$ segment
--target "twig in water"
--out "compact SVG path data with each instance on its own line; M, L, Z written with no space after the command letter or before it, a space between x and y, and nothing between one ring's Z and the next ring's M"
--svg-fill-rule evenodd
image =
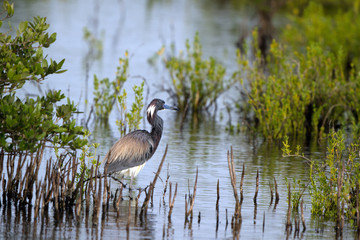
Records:
M140 217L143 217L145 213L146 215L148 205L150 200L150 198L152 195L153 190L155 186L157 179L160 173L166 156L168 148L168 145L166 145L165 151L161 162L158 168L157 173L156 173L154 178L151 184L150 185L148 193L146 195L145 199L141 208L140 215Z
M288 210L287 215L286 230L290 230L288 229L291 228L291 218L290 220L291 216L291 192L290 183L288 183Z
M172 193L172 183L170 182L169 188L170 186L169 202L169 206L168 221L171 222L171 216L174 205L175 200L177 193L177 184L176 182L174 196L172 200L171 201Z
M165 196L167 188L170 175L169 174L169 166L168 168L167 175L167 179L166 179L164 188L163 193L163 202L165 205Z
M263 217L263 226L262 231L264 234L265 224L265 212L264 210Z
M225 231L226 231L228 224L228 211L226 208L226 218Z
M273 200L273 190L272 185L269 180L269 185L271 198L270 205L271 207Z
M129 236L129 232L131 219L131 201L129 198L128 202L129 200L128 211L128 216L126 228L127 233L127 237Z
M302 199L301 203L300 207L301 205L301 216L303 228L303 231L301 232L305 232L306 228L304 214L303 203L303 199Z
M243 197L243 185L245 170L245 165L243 162L243 168L241 176L240 189L240 198L242 201Z
M219 184L219 180L218 178L217 185L217 194L216 209L216 232L218 231L219 221L219 203L220 195Z
M238 193L237 194L236 182L235 167L234 169L233 153L232 148L231 146L231 150L227 152L227 156L229 171L231 182L233 190L234 197L236 202L234 215L236 219L240 219L241 215L240 208L240 203Z
M143 190L142 189L138 189L139 192L136 198L135 211L135 225L136 225L138 213L138 201Z
M87 188L86 197L86 214L88 214L90 209L90 194L92 190L93 186L93 178L92 178L94 170L94 166L92 165L90 172L90 181Z
M193 209L195 201L196 192L198 176L198 167L196 171L196 176L193 190L193 194L191 196L189 195L190 202L190 206L188 210L187 207L185 213L186 213L185 218L186 223L188 220L188 216L191 215L192 217L193 213Z
M279 199L279 195L277 185L276 178L274 177L275 191L276 196L275 199L275 204L277 204L278 203L280 198Z
M256 183L256 187L255 194L253 200L256 205L257 199L257 198L259 187L259 171L257 168Z

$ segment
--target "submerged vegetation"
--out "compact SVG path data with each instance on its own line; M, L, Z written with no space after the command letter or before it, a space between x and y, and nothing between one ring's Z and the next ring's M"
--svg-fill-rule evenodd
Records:
M342 131L332 131L329 136L327 152L325 159L316 160L310 159L301 154L299 145L293 154L287 139L283 143L284 147L283 152L284 157L299 157L306 160L309 165L309 181L308 188L311 199L311 210L312 214L324 217L328 219L336 219L337 225L336 225L339 230L343 227L342 222L345 217L351 222L357 221L358 225L360 220L359 213L359 196L360 173L359 150L359 143L346 144L345 137ZM302 185L302 193L306 189L305 185L301 184L299 179L298 186ZM297 198L297 203L300 201Z

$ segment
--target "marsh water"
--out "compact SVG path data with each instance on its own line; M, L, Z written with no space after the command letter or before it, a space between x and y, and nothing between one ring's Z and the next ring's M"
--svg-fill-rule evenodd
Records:
M233 105L237 95L227 93L218 100L218 113L215 118L208 116L195 122L190 119L185 122L181 131L181 116L174 112L159 112L164 121L164 132L158 150L137 177L134 185L138 188L145 188L152 180L168 143L168 151L164 165L155 189L153 203L149 211L145 222L141 222L131 215L130 230L126 231L129 207L129 193L124 192L124 199L121 203L121 217L116 217L116 211L110 208L106 216L102 218L97 226L90 225L84 218L77 222L69 212L60 217L51 215L41 221L34 222L31 212L23 212L15 207L1 208L0 238L33 239L66 239L70 238L89 239L129 238L134 239L216 239L232 238L231 219L234 212L235 202L230 181L227 158L227 152L232 147L234 151L234 160L238 183L240 178L243 165L245 165L244 198L241 210L242 220L239 237L245 239L264 239L301 238L314 239L335 238L334 222L312 217L309 196L305 192L304 201L304 213L307 229L296 237L286 235L285 228L287 209L287 180L300 179L305 182L308 178L306 161L299 159L283 158L280 146L267 143L260 139L243 133L229 134L225 129L228 123L228 116L224 105ZM60 89L78 105L79 110L88 113L92 100L92 83L93 75L114 79L119 57L124 57L125 51L129 52L130 76L124 87L129 95L128 102L133 101L132 86L146 79L147 102L155 97L168 100L168 94L159 91L158 87L170 81L160 62L155 67L150 65L148 61L163 45L169 48L173 43L177 52L185 49L185 39L192 39L198 30L205 57L214 56L224 64L230 72L235 66L235 44L242 31L247 31L253 27L255 20L250 10L234 10L228 1L213 1L211 4L204 0L191 1L159 0L136 1L124 0L93 1L79 0L17 0L15 4L15 15L11 21L13 26L24 20L31 20L33 16L46 16L50 25L49 32L57 32L57 41L47 50L47 54L56 60L66 59L64 67L68 72L48 78L41 86L42 90L53 89ZM111 114L108 128L90 121L91 141L101 143L97 153L103 156L120 135L114 122L119 115ZM89 47L82 36L85 27L94 33L97 38L102 39L103 47L102 57L89 63L88 55ZM198 179L192 224L185 225L185 195L191 191L194 184L196 169L198 169ZM178 184L178 193L176 198L171 222L168 221L168 191L163 199L164 186L168 174L170 182ZM311 157L315 158L323 155L324 151L322 147L315 143L304 147L304 151ZM274 184L274 177L277 181L280 198L279 203L271 202L269 184ZM346 223L343 238L353 238L357 232ZM219 215L218 229L216 217L217 183L218 179L220 188ZM39 94L38 86L28 85L21 94ZM256 205L253 200L255 189L257 169L259 173L259 192ZM135 212L135 201L130 201L130 211ZM149 124L144 122L141 127L149 130ZM118 187L115 181L111 186L114 191ZM232 120L237 121L235 111L232 115ZM90 67L88 72L86 68L87 62ZM84 115L79 115L80 123Z

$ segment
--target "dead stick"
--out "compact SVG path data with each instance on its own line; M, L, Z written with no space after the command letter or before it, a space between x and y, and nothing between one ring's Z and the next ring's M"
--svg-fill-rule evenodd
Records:
M262 231L264 234L265 224L265 212L264 210L263 217L263 224Z
M82 205L82 201L83 191L84 187L83 186L84 182L83 182L85 174L85 172L86 168L83 168L83 170L81 174L80 180L78 184L79 186L79 190L80 190L77 197L76 202L76 210L75 212L77 217L79 218L80 216Z
M236 178L234 169L233 160L234 159L230 158L230 153L228 150L227 155L227 156L229 171L230 177L233 190L234 197L237 203L239 202L236 186Z
M169 177L170 177L169 173L169 169L168 168L167 175L167 176L163 192L163 202L165 205L165 197L167 189L167 188L169 181Z
M185 194L185 218L184 229L186 225L186 224L188 221L187 213L188 205L187 194Z
M88 215L90 208L90 197L92 189L93 185L92 187L93 183L92 178L94 170L94 166L92 164L90 171L90 179L91 179L87 186L86 199L86 212Z
M288 184L288 207L287 218L286 229L288 229L291 225L291 219L290 221L291 213L291 194L290 181Z
M174 205L175 200L177 193L177 184L176 182L174 195L172 201L169 201L170 204L169 209L168 218L170 223L170 221L172 212Z
M108 193L108 187L107 176L107 172L109 164L109 162L107 161L104 168L104 184L103 195L103 199L102 204L104 209L106 202L106 197Z
M169 182L169 206L171 204L172 194L172 184L173 183Z
M36 221L38 214L40 202L40 196L41 190L40 192L41 186L41 179L36 185L36 196L35 207L34 218Z
M226 219L225 232L228 226L228 211L226 207Z
M196 176L194 185L193 192L191 199L190 207L187 213L187 216L191 214L192 214L195 200L196 192L197 185L198 175L198 167L196 171Z
M145 199L141 208L140 215L141 216L143 216L144 213L146 213L147 209L150 199L151 196L158 177L160 173L166 156L168 148L168 145L166 145L165 151L161 162L156 173L152 183L149 188L148 195L147 193Z
M136 198L135 211L135 226L136 224L138 213L138 201L142 192L142 189L138 189L139 192Z
M219 180L218 178L217 185L217 196L216 207L217 219L217 223L219 219L219 203L220 195L219 184Z
M120 189L118 198L116 204L116 208L118 213L119 213L120 207L119 208L120 202L122 199L122 197L123 185L120 185Z
M270 206L272 204L273 200L273 190L272 185L269 180L269 184L271 199L271 201Z
M257 202L257 198L259 187L259 171L257 168L256 183L256 187L255 194L253 200L255 204Z
M306 229L305 221L304 214L303 204L303 200L302 198L301 205L301 216L303 228L303 233Z
M243 162L243 168L241 176L240 189L240 198L243 199L243 185L244 179L245 169L245 165Z
M131 219L131 201L129 198L128 212L128 216L126 228L127 234L128 236L129 232Z
M275 203L278 203L280 198L279 197L278 188L275 176L274 178L275 190L276 195L275 199Z

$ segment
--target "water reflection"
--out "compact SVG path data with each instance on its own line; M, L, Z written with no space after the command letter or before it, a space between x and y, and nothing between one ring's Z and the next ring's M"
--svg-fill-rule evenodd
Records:
M129 201L125 200L121 202L119 214L111 205L108 212L100 217L99 225L93 225L91 219L86 219L82 215L80 219L76 219L72 211L67 211L54 215L49 212L44 214L42 218L34 222L32 218L32 207L23 207L7 205L3 205L2 218L2 224L0 225L1 239L17 239L21 238L32 239L55 239L82 238L107 239L116 236L122 240L128 237L138 239L155 239L157 235L155 228L158 216L150 212L147 216L146 221L142 222L131 218L128 218ZM134 216L135 211L135 207L131 201L130 210L131 216ZM129 222L129 232L125 231Z

